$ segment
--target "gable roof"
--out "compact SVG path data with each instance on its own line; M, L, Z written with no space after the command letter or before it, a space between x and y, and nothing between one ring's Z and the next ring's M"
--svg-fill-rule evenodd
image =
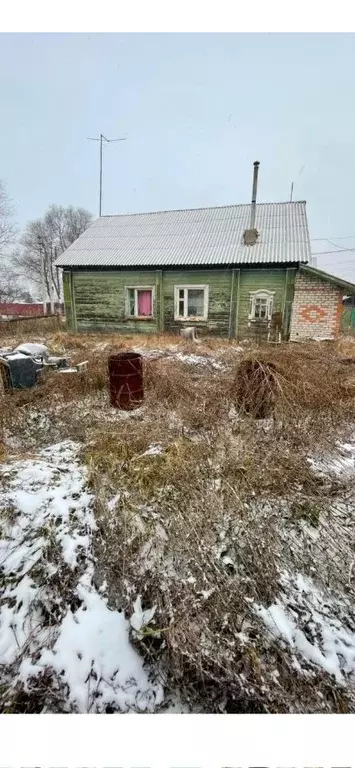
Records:
M310 245L306 213L306 202L293 202L256 204L256 227L260 234L258 241L255 245L247 246L243 244L243 232L250 227L251 204L243 205L122 215L104 216L96 220L56 261L56 265L62 267L115 267L119 268L185 266L248 264L305 263L310 259Z
M339 287L343 288L350 295L355 295L355 285L343 279L330 274L319 269L308 265L301 265L300 268L301 271L312 276L317 277L326 281L334 284Z

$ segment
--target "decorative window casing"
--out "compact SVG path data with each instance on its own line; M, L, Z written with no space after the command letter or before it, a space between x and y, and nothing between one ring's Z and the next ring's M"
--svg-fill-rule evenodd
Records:
M250 321L267 322L271 320L273 309L274 293L267 290L258 290L250 293L250 300L249 319Z
M151 286L126 286L126 314L127 318L144 319L154 318L154 299L155 301L154 288Z
M208 318L209 285L176 285L174 288L174 317L175 321L206 321Z

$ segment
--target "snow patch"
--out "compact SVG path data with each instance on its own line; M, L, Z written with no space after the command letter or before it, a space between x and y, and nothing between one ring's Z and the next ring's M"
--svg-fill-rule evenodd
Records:
M134 352L143 356L149 359L156 359L160 358L169 359L174 359L187 364L204 366L209 365L218 370L224 370L226 366L216 360L212 357L192 354L187 354L176 351L179 347L173 346L165 349L157 349L133 348Z
M152 444L142 455L141 453L141 457L145 456L154 455L159 455L163 453L163 447L159 444Z
M48 353L49 355L48 349L45 345L34 343L23 343L16 347L15 352L23 353L24 355L36 357L41 357L48 358Z
M141 596L138 596L133 606L134 612L131 617L130 621L132 628L138 632L142 630L153 618L156 610L156 606L153 606L152 608L144 610L142 609Z
M225 366L221 363L215 360L211 357L201 356L190 354L177 353L174 356L175 359L180 361L186 363L194 365L200 365L204 366L209 365L218 370L224 370Z
M92 496L87 490L87 472L78 462L79 446L70 440L42 451L30 459L2 464L0 471L2 486L0 497L2 539L0 543L0 565L5 585L0 613L0 662L8 673L12 686L21 681L27 691L29 682L48 670L54 671L64 686L70 711L81 712L104 712L108 706L113 711L153 711L163 700L163 689L159 683L151 681L141 659L129 640L130 625L122 612L110 610L105 599L94 586L95 563L92 548L92 535L96 527L92 509ZM137 600L135 625L147 623L153 616L152 611L143 613Z
M293 578L285 572L282 576L283 596L267 608L254 603L253 609L274 637L280 638L291 647L295 656L294 661L304 673L310 672L304 662L321 668L327 673L334 676L338 684L345 685L348 680L354 681L355 665L355 622L346 600L336 601L320 592L312 581L300 574Z
M355 441L348 443L337 443L334 452L320 456L310 457L308 460L313 470L318 474L322 476L335 476L342 477L345 475L351 475L355 473Z

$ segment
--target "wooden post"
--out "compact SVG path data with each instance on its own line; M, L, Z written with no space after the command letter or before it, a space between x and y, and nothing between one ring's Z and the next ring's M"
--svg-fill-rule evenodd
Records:
M285 284L282 305L282 337L284 340L288 340L292 306L294 295L294 288L295 284L296 268L286 268Z
M156 307L157 329L161 334L164 330L164 306L163 283L163 274L162 270L156 270Z
M77 330L77 325L76 312L75 299L74 280L74 276L73 271L70 271L70 294L71 298L72 316L72 322L73 330L76 334Z
M231 285L230 308L229 330L228 339L237 338L238 326L239 303L240 283L240 269L232 269Z

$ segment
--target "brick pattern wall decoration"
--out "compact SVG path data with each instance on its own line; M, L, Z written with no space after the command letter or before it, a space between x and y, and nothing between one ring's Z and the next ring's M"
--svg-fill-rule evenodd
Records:
M294 298L292 310L290 332L290 340L293 341L310 338L335 338L339 333L342 308L342 299L343 293L341 289L332 283L318 277L299 272L296 277Z

